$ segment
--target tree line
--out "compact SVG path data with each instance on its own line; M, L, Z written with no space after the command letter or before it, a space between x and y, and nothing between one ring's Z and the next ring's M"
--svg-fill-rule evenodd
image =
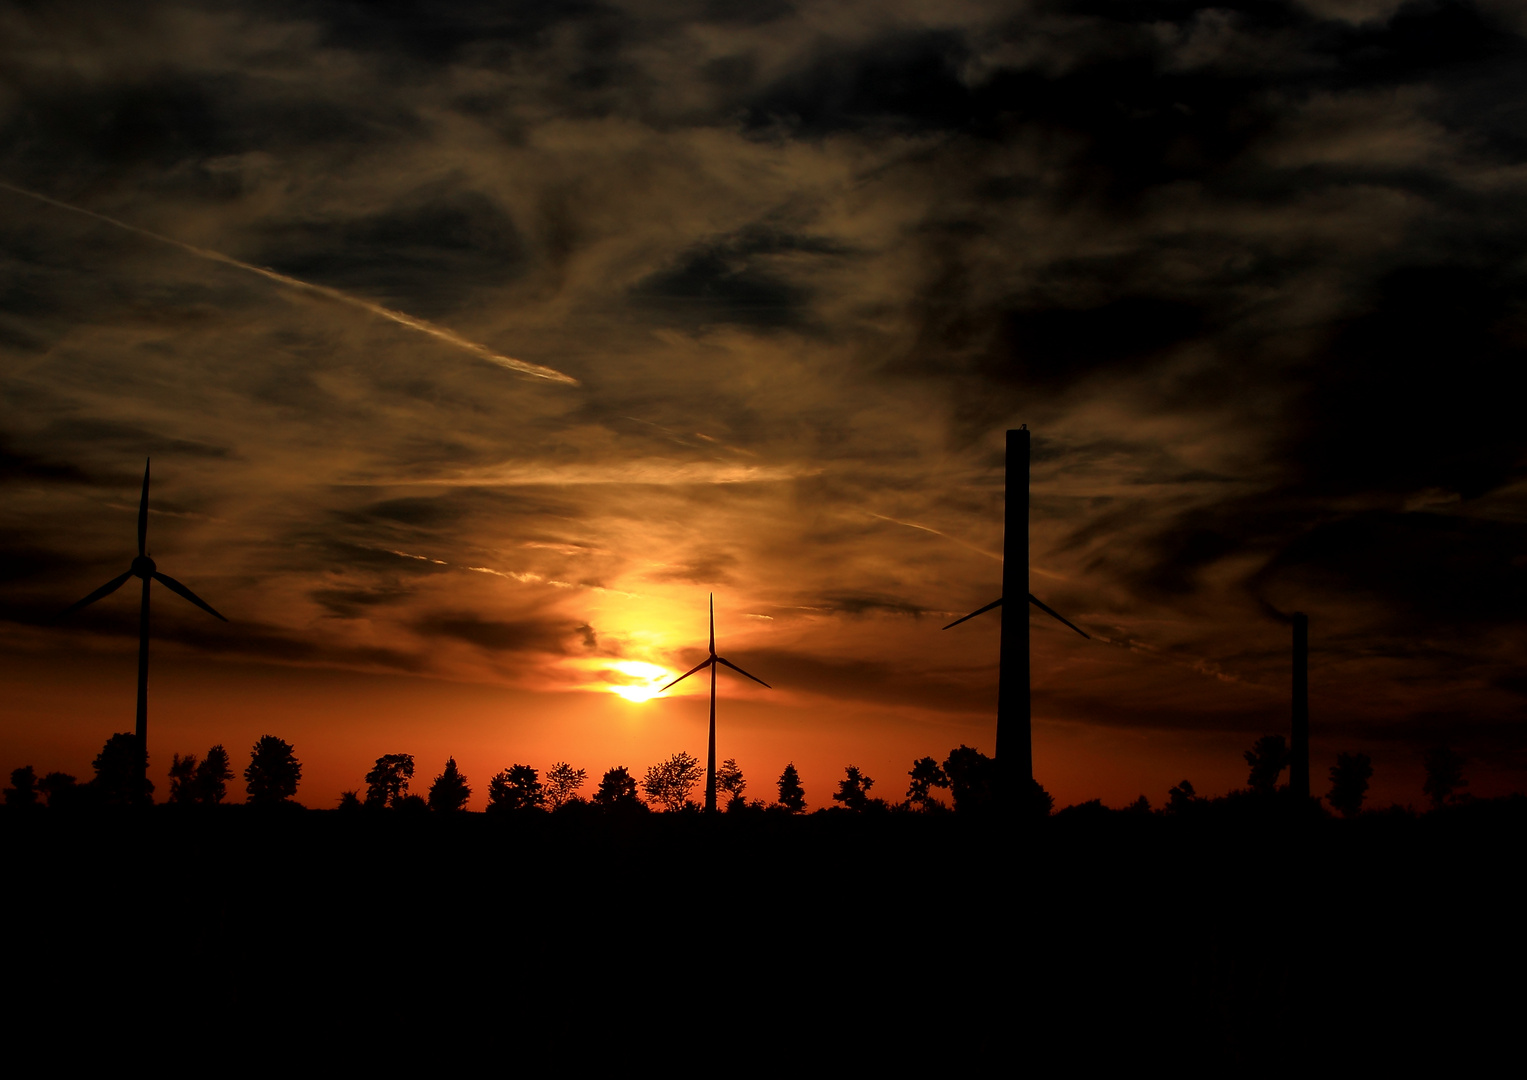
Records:
M1249 769L1246 788L1228 793L1225 800L1268 799L1289 793L1288 786L1279 786L1279 779L1290 763L1290 750L1283 735L1269 735L1259 738L1243 756ZM1370 757L1366 754L1341 752L1328 772L1329 789L1324 798L1331 808L1346 818L1361 814L1374 771ZM1422 756L1425 777L1422 790L1434 812L1468 798L1463 789L1469 785L1463 774L1465 759L1446 745L1427 750ZM1175 814L1191 813L1212 801L1197 795L1191 782L1185 779L1169 790L1164 811Z
M111 736L93 761L94 778L81 784L74 776L57 770L39 777L30 765L11 771L11 786L4 791L5 803L11 806L34 806L40 803L50 808L131 807L152 805L155 785L147 776L147 758L142 744L134 733L119 733ZM254 743L244 775L247 802L258 805L290 803L301 779L301 766L290 743L268 734ZM172 755L168 803L183 805L218 805L227 797L227 783L235 778L228 753L221 744L211 747L200 761L193 755Z
M585 800L587 772L560 760L544 775L529 765L512 764L489 779L488 813L554 812L570 806L589 806L615 812L697 812L702 808L692 797L706 770L695 756L682 751L647 769L639 781L624 764L606 770ZM996 762L962 743L941 762L928 755L913 762L904 798L896 801L870 795L876 781L855 764L847 765L826 809L859 813L896 812L938 813L948 809L934 792L948 791L955 812L984 812L996 804ZM94 778L83 784L67 773L51 772L39 777L31 765L13 770L3 798L7 806L60 808L152 805L155 786L148 778L144 750L134 733L113 734L93 762ZM474 789L451 756L422 797L409 791L416 769L414 755L398 753L380 756L365 776L365 790L344 791L338 802L342 810L423 810L447 813L464 811ZM291 744L267 734L254 743L244 773L246 802L260 807L292 803L303 769ZM223 804L235 775L226 748L216 744L202 756L173 754L168 803L183 805ZM717 769L717 792L728 813L770 812L802 815L809 806L794 762L788 763L774 785L778 797L772 802L746 798L747 781L735 758L728 758ZM1231 792L1223 799L1271 799L1289 792L1277 783L1291 760L1288 745L1281 734L1261 737L1244 755L1248 768L1247 788ZM1371 758L1362 753L1340 753L1329 771L1330 788L1324 800L1345 818L1361 814L1373 772ZM1425 752L1423 792L1435 811L1465 798L1464 758L1444 745ZM1186 779L1169 790L1162 812L1177 815L1192 814L1210 802ZM1052 813L1055 801L1039 784L1032 782L1023 809L1040 817ZM1150 812L1150 802L1143 794L1129 809Z

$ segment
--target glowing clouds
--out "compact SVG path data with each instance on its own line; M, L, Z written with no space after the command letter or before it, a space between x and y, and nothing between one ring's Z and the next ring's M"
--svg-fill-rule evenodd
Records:
M602 681L596 688L611 692L633 702L645 702L656 696L662 686L671 676L669 670L658 665L639 661L611 661L604 664L600 673Z

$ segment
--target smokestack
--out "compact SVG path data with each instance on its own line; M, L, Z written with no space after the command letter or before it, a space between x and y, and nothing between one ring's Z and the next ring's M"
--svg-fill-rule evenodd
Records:
M1029 622L1029 520L1030 433L1025 427L1006 431L1005 489L999 695L995 756L1005 783L1022 785L1033 779L1031 736Z
M1297 799L1306 800L1310 797L1309 768L1308 655L1308 617L1302 613L1293 613L1292 715L1290 755L1290 791Z

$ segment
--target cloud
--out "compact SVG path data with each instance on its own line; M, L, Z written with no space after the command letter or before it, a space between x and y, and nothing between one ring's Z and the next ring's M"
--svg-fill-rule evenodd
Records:
M371 314L428 335L473 354L489 362L514 371L558 382L576 384L576 379L550 368L503 356L444 327L329 286L321 285L236 259L218 252L185 243L83 208L1 182L0 188L70 211L82 214L107 224L177 248L196 257L224 264L262 277L281 285L330 300L359 308ZM385 235L388 226L384 223L378 229Z
M511 621L487 619L472 612L436 612L413 622L415 632L427 637L441 637L462 641L488 651L499 652L526 652L560 653L564 651L563 638L569 633L582 631L551 620L525 619Z
M664 565L650 569L645 576L650 580L658 582L685 582L693 584L709 584L728 583L734 580L733 571L739 560L726 550L712 549L681 563Z
M494 486L515 487L543 486L558 487L593 485L639 485L746 484L778 482L811 475L821 470L810 465L751 465L715 462L649 459L641 461L616 461L578 465L545 464L532 462L515 462L468 471L393 481L399 483L480 487Z
M22 481L40 481L52 483L90 483L91 479L83 470L72 464L50 462L36 456L13 450L6 441L0 441L0 483Z
M870 594L834 593L823 596L820 601L821 608L829 612L860 616L870 614L884 614L920 616L928 613L928 609L914 603L891 596Z

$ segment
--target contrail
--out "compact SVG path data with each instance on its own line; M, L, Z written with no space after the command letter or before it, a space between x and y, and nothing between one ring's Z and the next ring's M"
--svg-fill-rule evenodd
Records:
M577 379L554 369L501 355L450 330L413 316L331 288L297 279L270 269L254 265L213 250L201 248L130 224L97 212L60 201L0 180L0 188L34 199L58 208L80 214L124 230L179 249L190 254L252 273L286 286L358 308L465 350L491 363L517 372L567 384L578 385Z
M930 527L871 512L865 512L867 516L913 529L933 534L990 559L1000 561L1002 556L977 547L941 531Z

